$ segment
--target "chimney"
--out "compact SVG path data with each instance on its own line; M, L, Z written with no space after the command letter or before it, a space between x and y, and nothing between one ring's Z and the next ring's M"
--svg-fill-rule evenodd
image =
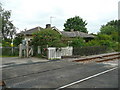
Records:
M46 28L51 28L51 24L46 24Z
M38 27L39 32L40 31L40 27Z

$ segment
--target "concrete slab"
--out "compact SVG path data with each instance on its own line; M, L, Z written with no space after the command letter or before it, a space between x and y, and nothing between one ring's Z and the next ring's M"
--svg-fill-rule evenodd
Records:
M12 57L2 57L2 59L0 59L1 63L2 61L2 66L0 65L0 69L3 65L3 67L4 67L12 65L26 64L38 63L42 62L40 63L44 62L53 61L57 61L55 60L49 60L41 58L34 57L26 58ZM59 60L62 61L71 61L69 62L76 60L87 58L90 58L98 56L98 57L101 56L105 55L114 54L118 52L113 52L111 53L107 53L96 55L87 56L83 56L79 58L66 58ZM10 65L10 63L11 63L11 64Z
M49 60L41 58L32 57L28 58L24 58L14 57L2 57L2 61L0 62L2 62L2 66L0 66L1 68L3 66L4 67L12 65L25 64L33 63L40 62L48 62Z

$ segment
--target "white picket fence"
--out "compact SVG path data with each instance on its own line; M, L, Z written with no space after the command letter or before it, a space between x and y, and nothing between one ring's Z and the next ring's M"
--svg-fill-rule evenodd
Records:
M61 59L61 56L72 56L73 51L73 47L69 47L59 48L53 47L49 47L48 50L48 59Z

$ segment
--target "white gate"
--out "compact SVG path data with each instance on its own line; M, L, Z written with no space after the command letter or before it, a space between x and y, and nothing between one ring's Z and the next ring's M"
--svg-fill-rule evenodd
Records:
M48 59L61 59L61 56L72 56L73 48L74 47L69 47L59 48L53 47L49 47L48 50Z

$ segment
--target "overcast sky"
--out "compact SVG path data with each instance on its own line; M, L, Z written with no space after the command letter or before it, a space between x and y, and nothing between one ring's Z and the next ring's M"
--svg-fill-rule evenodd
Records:
M6 10L12 10L12 13L11 20L13 20L13 24L20 30L24 30L26 28L28 29L40 26L44 28L46 24L50 23L50 18L51 16L55 18L52 18L52 26L56 26L59 30L63 30L64 28L64 24L67 19L75 16L79 16L89 24L86 26L89 32L90 33L94 33L98 32L101 26L102 25L112 20L118 19L118 1L120 0L1 0L2 4L2 7Z

